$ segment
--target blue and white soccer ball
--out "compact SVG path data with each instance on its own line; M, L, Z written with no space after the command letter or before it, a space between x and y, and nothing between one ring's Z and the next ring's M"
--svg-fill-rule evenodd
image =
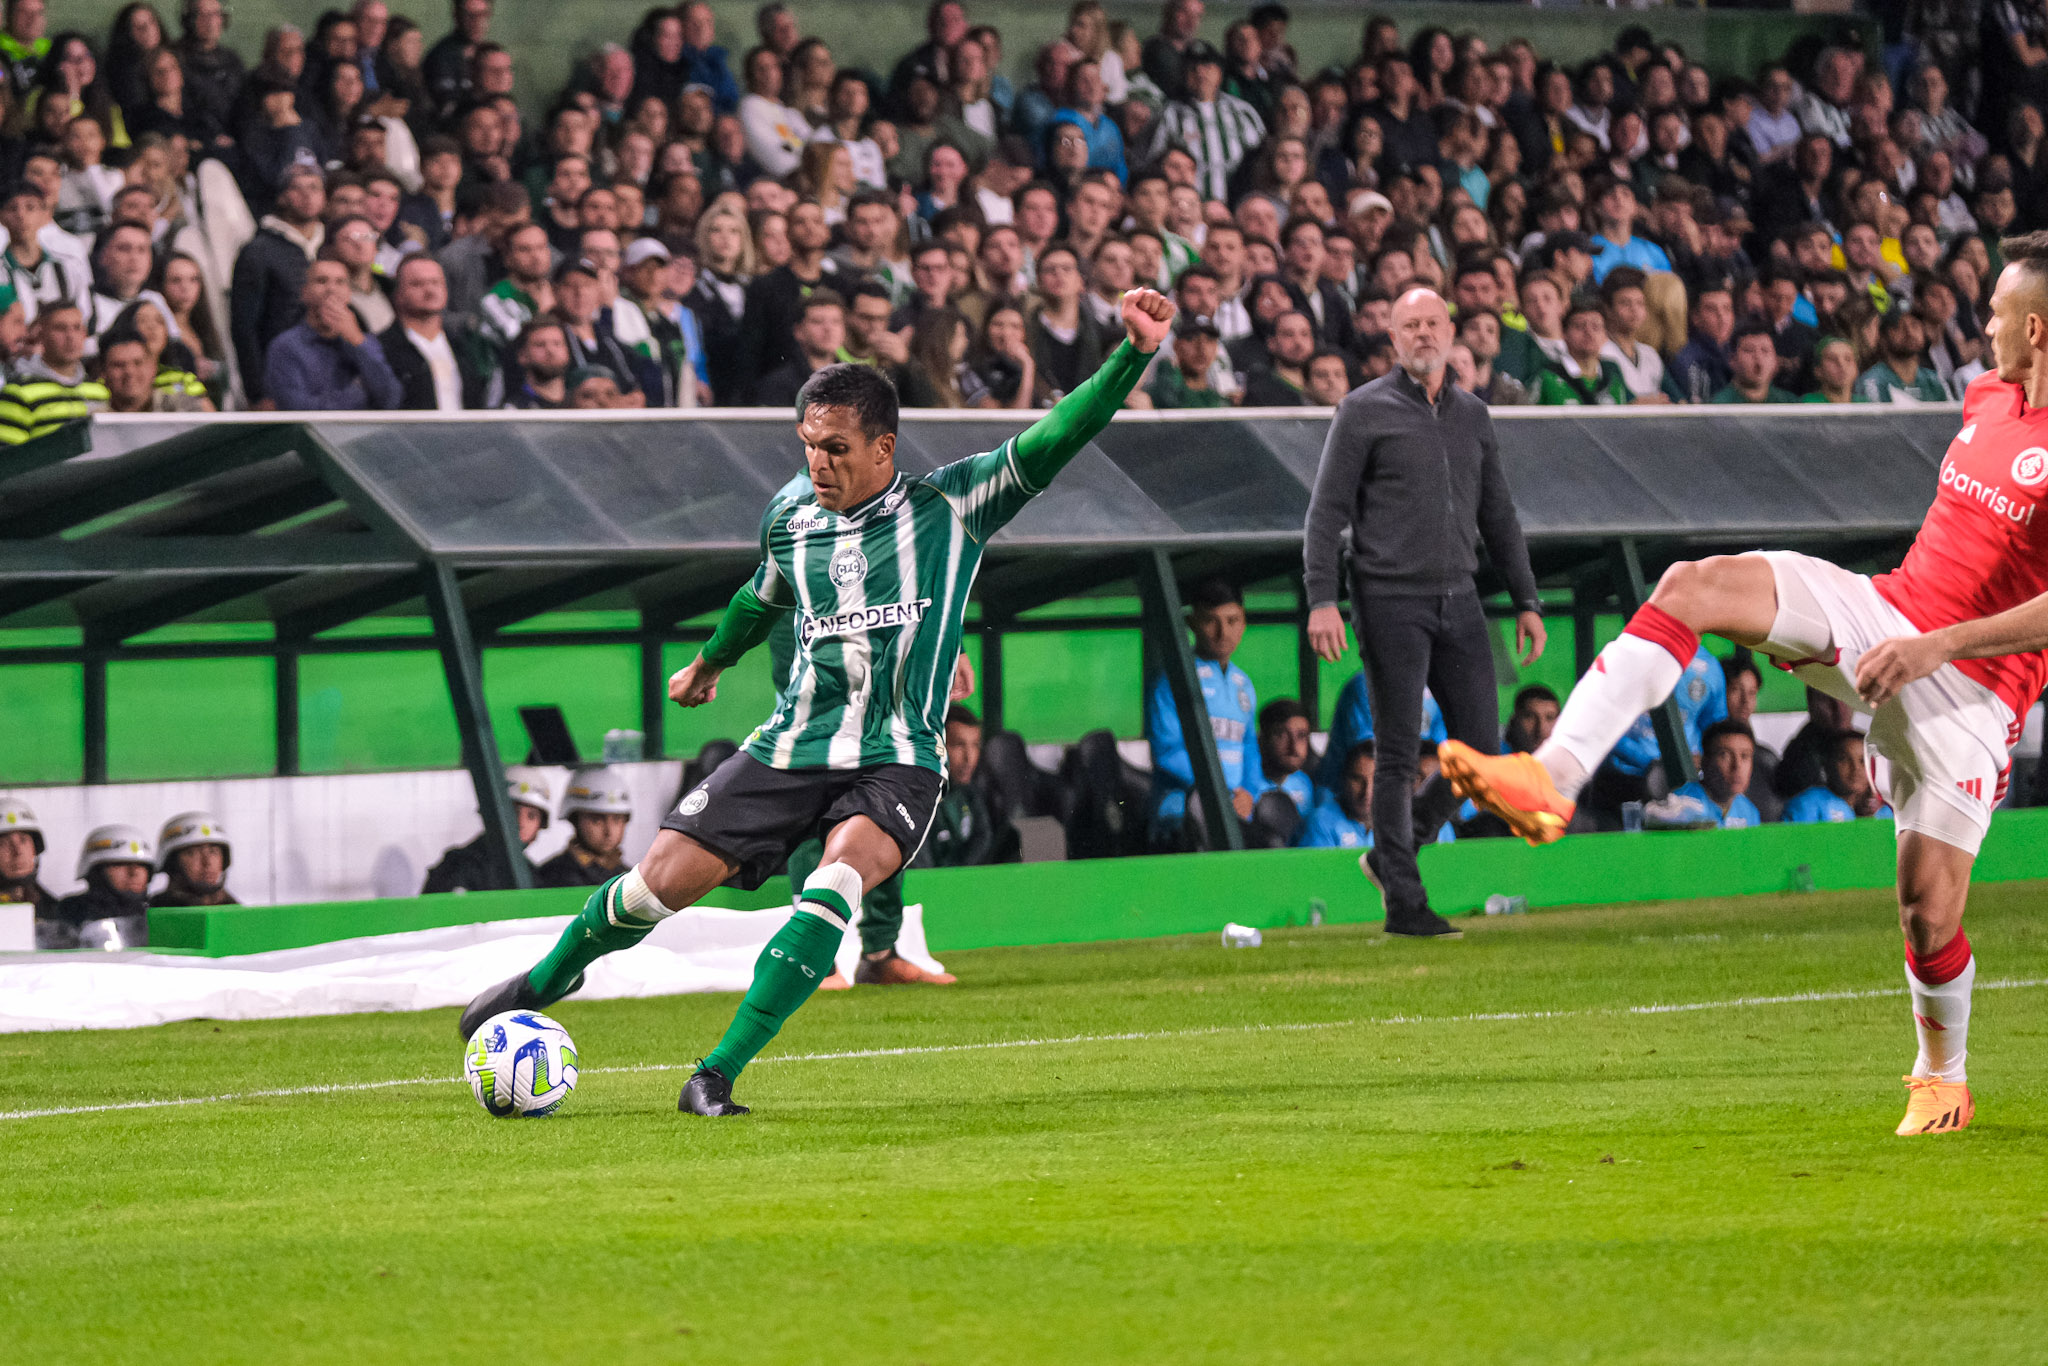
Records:
M578 1078L578 1057L573 1043L561 1024L535 1011L511 1011L494 1016L479 1026L466 1048L465 1072L478 1102L494 1117L543 1117L556 1111L575 1089Z

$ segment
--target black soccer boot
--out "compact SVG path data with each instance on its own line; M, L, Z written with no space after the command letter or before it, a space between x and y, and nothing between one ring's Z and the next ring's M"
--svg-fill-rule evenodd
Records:
M709 1117L739 1116L750 1113L749 1107L735 1103L731 1097L731 1082L720 1072L704 1065L702 1059L682 1089L678 1104L679 1111Z
M540 994L531 987L528 972L521 972L476 997L463 1011L458 1022L458 1032L465 1042L470 1039L481 1024L499 1014L516 1010L542 1010L554 1002L542 1000ZM584 977L580 973L567 994L572 994L583 985Z
M1411 909L1399 909L1389 906L1386 912L1384 932L1391 936L1410 937L1424 939L1462 939L1462 930L1425 906Z

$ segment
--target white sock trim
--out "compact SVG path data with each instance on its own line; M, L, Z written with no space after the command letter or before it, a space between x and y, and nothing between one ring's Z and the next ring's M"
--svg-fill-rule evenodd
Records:
M863 895L862 877L851 865L841 861L820 865L806 881L803 890L807 894L814 890L826 890L836 895L850 910L859 906ZM826 906L806 896L799 901L799 912L812 914L843 931L849 923Z
M809 900L803 900L798 903L795 913L812 915L830 925L843 933L849 928L848 923L821 903Z
M667 907L656 898L636 865L617 885L613 897L606 900L606 914L611 923L622 928L636 928L641 925L656 923L677 913L677 908ZM621 913L630 918L633 925L621 920Z

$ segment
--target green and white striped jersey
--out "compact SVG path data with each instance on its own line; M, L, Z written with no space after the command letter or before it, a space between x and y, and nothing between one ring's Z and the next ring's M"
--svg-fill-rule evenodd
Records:
M1038 492L1016 461L1014 439L991 452L949 464L920 479L898 474L880 494L840 514L819 506L813 490L779 498L763 525L763 560L751 585L766 606L792 609L796 650L786 676L778 678L777 709L741 746L751 757L772 767L849 769L895 762L944 772L943 724L971 586L987 541Z
M898 762L944 773L943 723L971 585L987 543L1106 426L1152 358L1126 341L1047 414L994 451L958 461L921 478L895 474L884 489L857 507L838 513L820 506L807 477L790 481L771 504L761 527L762 562L750 583L739 590L701 655L705 663L723 670L776 633L786 613L794 613L793 649L775 662L778 700L773 714L742 743L744 753L770 767L851 769Z

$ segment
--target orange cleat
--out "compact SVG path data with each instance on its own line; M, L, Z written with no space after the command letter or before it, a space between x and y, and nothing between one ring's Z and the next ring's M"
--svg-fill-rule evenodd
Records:
M892 952L879 959L863 956L856 969L855 982L864 985L952 985L958 980L951 973L933 973Z
M1505 822L1512 831L1534 846L1551 842L1563 837L1576 808L1558 792L1545 767L1533 756L1524 752L1490 757L1457 740L1447 740L1437 747L1441 769L1460 796L1470 799Z
M1969 1126L1974 1116L1974 1102L1966 1083L1910 1076L1903 1078L1909 1090L1909 1102L1905 1116L1895 1131L1899 1137L1958 1131Z

